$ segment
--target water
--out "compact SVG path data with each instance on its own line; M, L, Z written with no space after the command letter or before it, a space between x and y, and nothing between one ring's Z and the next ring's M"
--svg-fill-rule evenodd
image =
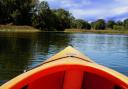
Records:
M20 74L23 73L24 70L28 68L31 68L39 64L43 61L60 51L66 47L70 45L74 46L75 48L79 50L98 63L111 68L128 76L128 36L124 35L116 35L98 34L94 34L74 33L70 34L68 33L0 33L0 84L2 84Z

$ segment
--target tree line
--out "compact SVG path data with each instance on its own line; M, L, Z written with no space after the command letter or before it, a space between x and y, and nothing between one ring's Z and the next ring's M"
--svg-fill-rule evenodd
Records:
M48 2L44 1L40 2L37 0L0 0L0 24L6 24L23 25L29 25L42 30L51 31L57 30L59 31L63 31L63 30L68 28L83 29L89 29L87 30L94 29L98 30L111 29L118 29L116 30L124 29L128 29L128 19L126 19L123 21L116 21L112 20L106 21L103 19L99 19L96 21L89 23L89 22L82 19L77 19L68 11L61 8L59 9L51 9L49 6Z

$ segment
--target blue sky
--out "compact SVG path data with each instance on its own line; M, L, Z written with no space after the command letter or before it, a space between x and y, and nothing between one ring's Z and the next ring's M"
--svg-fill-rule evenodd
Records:
M128 0L45 0L43 1L48 1L49 4L51 8L57 9L58 8L63 8L70 11L73 15L74 16L78 19L84 19L89 21L93 21L97 19L104 19L109 20L107 19L121 20L125 20L123 19L128 18ZM39 0L42 1L44 0Z

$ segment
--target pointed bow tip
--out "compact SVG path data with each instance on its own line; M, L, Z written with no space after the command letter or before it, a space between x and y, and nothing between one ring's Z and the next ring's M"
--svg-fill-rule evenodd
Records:
M79 51L74 48L75 47L69 46L67 47L63 50L53 56L44 62L46 62L51 61L52 59L52 61L58 59L66 57L74 57L80 59L84 59L82 60L93 62L93 61Z
M74 48L73 46L72 46L68 46L64 49L69 48L75 49Z
M75 51L77 50L72 46L68 46L63 50L71 50L73 53L73 49Z

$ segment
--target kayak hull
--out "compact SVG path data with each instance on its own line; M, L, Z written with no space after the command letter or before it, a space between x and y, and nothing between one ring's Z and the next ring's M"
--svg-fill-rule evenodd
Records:
M125 76L113 70L100 65L92 61L87 57L85 57L80 53L74 49L70 47L69 47L65 49L65 50L54 56L48 60L47 59L44 63L37 67L27 72L22 74L8 82L1 86L0 89L128 89L128 78Z

